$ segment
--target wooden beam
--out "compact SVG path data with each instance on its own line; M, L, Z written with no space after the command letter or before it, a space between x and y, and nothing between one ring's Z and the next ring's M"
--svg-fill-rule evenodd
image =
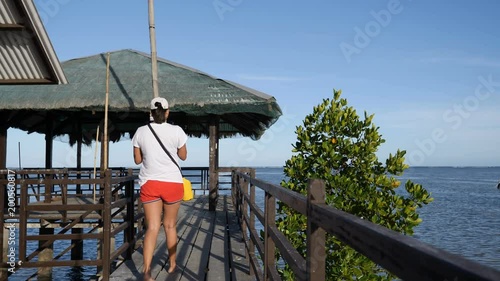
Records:
M26 27L24 25L16 24L11 24L4 23L0 24L0 30L4 31L11 30L21 30L21 31L25 29Z
M7 85L16 85L35 84L57 84L56 82L46 79L0 79L0 84Z

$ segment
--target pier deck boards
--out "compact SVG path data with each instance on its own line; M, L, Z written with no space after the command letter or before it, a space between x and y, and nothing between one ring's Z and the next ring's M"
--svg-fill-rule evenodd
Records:
M172 274L167 274L168 264L168 257L164 232L161 228L159 235L152 264L152 276L158 280L255 280L255 278L249 275L248 261L245 256L241 230L238 226L230 196L221 196L218 200L217 212L208 211L208 197L202 196L187 202L183 202L180 209L177 227L178 232L177 263L178 269ZM142 247L133 253L132 260L125 261L110 275L110 280L123 281L141 280L143 264Z

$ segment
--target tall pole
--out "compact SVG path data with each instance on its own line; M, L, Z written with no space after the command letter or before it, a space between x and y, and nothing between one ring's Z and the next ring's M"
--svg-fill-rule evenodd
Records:
M94 164L93 179L96 179L96 165L97 153L99 145L99 127L100 129L99 125L97 128L96 137L96 145L94 155ZM93 197L94 203L96 200L96 185L94 181L93 188Z
M103 134L103 148L104 152L103 159L103 167L102 174L108 167L108 141L109 143L108 134L108 118L109 96L109 71L110 57L110 53L107 53L107 58L106 79L106 86L105 107L104 127Z
M23 169L22 168L21 161L21 144L22 143L18 142L18 160L19 170Z
M158 74L157 63L156 40L155 32L154 13L154 5L153 0L148 0L149 12L149 31L150 35L151 55L152 78L153 99L154 98L159 96L158 83Z

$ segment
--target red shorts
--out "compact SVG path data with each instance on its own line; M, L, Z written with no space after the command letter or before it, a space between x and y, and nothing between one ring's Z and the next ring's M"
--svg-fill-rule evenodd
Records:
M179 183L167 182L153 180L149 180L141 186L140 191L140 198L143 203L149 203L161 200L167 204L171 204L176 203L182 200L184 195L184 190L183 183Z

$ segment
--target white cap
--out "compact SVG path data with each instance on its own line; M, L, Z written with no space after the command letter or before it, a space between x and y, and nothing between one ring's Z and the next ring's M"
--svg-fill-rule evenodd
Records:
M161 97L156 97L151 100L151 105L150 107L153 111L153 109L157 109L156 103L160 102L162 109L168 109L168 103L166 99Z

